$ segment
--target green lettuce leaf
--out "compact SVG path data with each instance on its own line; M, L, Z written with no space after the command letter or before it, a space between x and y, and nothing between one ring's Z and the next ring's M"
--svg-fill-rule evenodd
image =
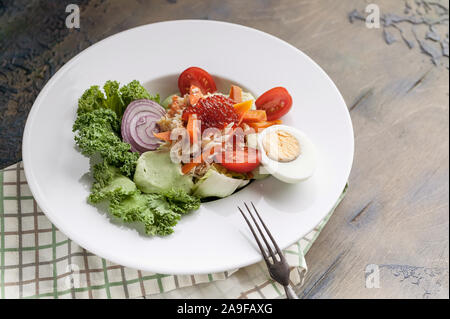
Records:
M91 203L97 203L106 199L115 201L119 201L136 192L137 189L135 183L127 177L121 174L119 169L109 165L105 162L94 165L93 174L94 182L88 200Z

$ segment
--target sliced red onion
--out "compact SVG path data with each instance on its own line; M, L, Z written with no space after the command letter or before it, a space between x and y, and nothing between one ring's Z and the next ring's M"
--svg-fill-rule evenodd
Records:
M160 129L156 122L166 113L165 109L157 103L153 101L145 99L139 99L141 100L136 100L130 103L126 109L123 116L121 126L121 132L123 141L129 143L132 151L136 151L140 153L151 150L155 150L159 145L159 139L156 138L153 133L158 133Z

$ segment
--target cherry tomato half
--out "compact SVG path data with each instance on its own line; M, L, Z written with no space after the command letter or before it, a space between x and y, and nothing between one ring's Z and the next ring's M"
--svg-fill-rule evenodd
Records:
M256 168L260 165L260 160L258 150L251 148L246 148L242 149L236 149L232 151L226 152L222 152L221 160L220 164L230 171L242 173L246 173L250 172Z
M276 87L267 91L260 96L255 102L256 108L260 110L265 110L267 115L267 120L270 121L278 119L284 115L291 109L292 105L292 97L284 87Z
M213 93L217 90L216 85L211 75L206 71L200 68L196 67L190 67L181 73L178 79L178 85L181 95L188 94L190 89L191 85L197 86L201 90L203 94Z

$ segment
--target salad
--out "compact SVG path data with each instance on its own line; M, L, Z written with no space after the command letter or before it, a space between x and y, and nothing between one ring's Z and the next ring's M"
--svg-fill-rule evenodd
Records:
M231 85L228 92L218 92L213 77L206 71L197 67L190 67L182 72L178 79L179 92L161 100L158 94L152 95L136 80L121 87L117 81L107 81L101 90L99 86L92 86L83 93L78 102L77 117L73 126L75 142L82 154L90 157L93 182L88 200L90 204L107 203L110 214L125 222L137 222L142 225L146 234L164 236L172 233L181 216L199 208L202 201L229 196L249 183L252 179L261 179L271 174L284 182L293 183L309 178L314 171L316 155L314 145L302 132L282 124L281 117L288 113L293 103L291 95L284 87L272 88L257 98L236 85Z

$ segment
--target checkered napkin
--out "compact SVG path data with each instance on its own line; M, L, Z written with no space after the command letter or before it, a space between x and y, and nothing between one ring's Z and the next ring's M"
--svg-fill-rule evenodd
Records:
M48 220L35 201L26 182L22 162L0 171L0 299L7 298L275 298L283 296L284 290L282 286L270 279L264 261L244 268L205 275L180 275L158 274L129 268L110 262L87 251L69 239ZM294 286L301 285L307 269L304 256L327 222L334 210L312 231L298 242L283 251L289 263L293 268L291 272L291 281ZM336 207L345 194L345 190L336 204Z

